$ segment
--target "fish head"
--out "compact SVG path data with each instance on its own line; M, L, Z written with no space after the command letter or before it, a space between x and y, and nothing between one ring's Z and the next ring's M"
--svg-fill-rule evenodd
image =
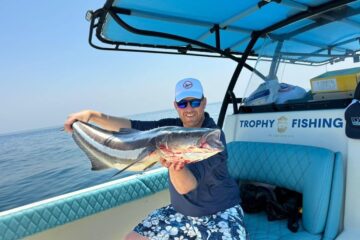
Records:
M221 130L217 129L213 129L199 128L195 129L189 128L182 128L177 131L173 131L167 135L163 135L157 142L158 149L160 150L162 156L166 159L173 157L185 160L188 162L193 162L205 159L220 152L224 150L224 146L220 140Z
M206 134L201 137L198 142L197 145L200 149L206 149L210 151L220 152L224 150L224 146L220 139L221 135L221 130L219 129L212 129L214 130L210 131Z

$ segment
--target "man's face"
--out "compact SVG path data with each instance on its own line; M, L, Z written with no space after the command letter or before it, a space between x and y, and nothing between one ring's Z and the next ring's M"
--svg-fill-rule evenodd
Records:
M183 124L184 127L193 128L197 127L201 127L202 124L205 117L204 112L206 105L206 98L202 98L201 102L199 107L192 107L190 103L188 102L185 108L182 108L178 107L177 103L175 101L174 104L175 108L177 111L181 120L182 120ZM195 99L190 97L182 100L189 101L193 100Z

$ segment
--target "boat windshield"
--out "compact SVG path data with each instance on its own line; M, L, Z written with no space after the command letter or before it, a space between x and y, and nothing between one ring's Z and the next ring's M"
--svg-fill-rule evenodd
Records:
M264 112L280 110L294 110L317 109L344 108L352 100L357 85L360 81L360 74L359 51L355 50L359 45L360 32L358 28L346 28L349 33L340 39L337 31L327 31L321 36L318 31L302 33L299 27L294 34L287 33L281 37L281 29L269 34L255 45L252 51L258 54L257 61L248 61L249 65L253 66L256 71L242 71L237 83L234 93L242 99L240 110L246 112ZM350 23L341 21L328 23L334 29L343 29ZM298 22L299 26L308 26L308 19ZM331 47L321 40L331 41Z

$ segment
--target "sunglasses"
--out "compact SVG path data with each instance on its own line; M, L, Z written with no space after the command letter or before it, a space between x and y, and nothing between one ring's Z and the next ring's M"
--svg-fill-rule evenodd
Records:
M189 105L193 108L198 108L201 104L202 99L193 99L191 100L181 100L180 102L176 102L177 106L182 109L186 108L188 105L189 102L191 104Z

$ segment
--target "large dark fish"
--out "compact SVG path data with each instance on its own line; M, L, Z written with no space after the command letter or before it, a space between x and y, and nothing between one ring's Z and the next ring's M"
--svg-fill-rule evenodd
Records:
M220 140L221 131L219 129L199 128L187 128L172 126L162 127L146 131L140 131L132 129L122 129L118 132L112 132L104 130L96 126L78 121L73 124L73 138L80 148L86 153L92 164L92 170L99 170L107 168L115 168L120 170L139 171L145 170L157 163L161 157L170 161L176 157L177 161L181 161L185 163L190 163L206 159L224 150L224 146Z

